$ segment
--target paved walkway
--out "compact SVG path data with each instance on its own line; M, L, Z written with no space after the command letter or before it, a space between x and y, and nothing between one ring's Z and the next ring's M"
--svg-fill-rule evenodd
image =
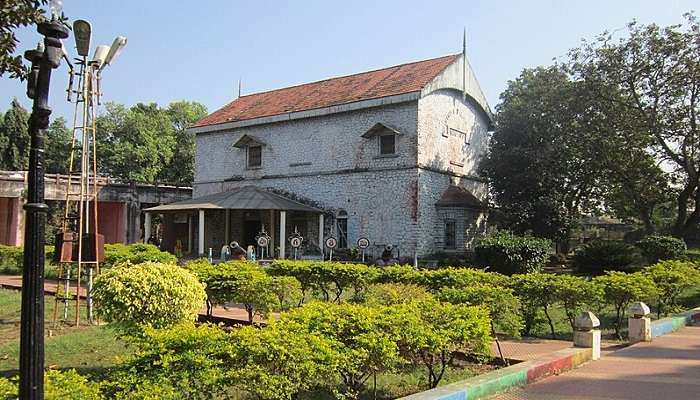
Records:
M656 338L652 343L641 343L604 355L601 360L591 362L573 371L549 378L502 395L492 397L491 400L551 400L555 399L574 400L655 400L700 399L700 324L682 329L674 333Z

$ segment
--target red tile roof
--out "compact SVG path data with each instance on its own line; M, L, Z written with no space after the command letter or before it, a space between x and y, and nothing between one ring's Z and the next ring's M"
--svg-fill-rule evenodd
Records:
M460 55L449 55L443 57L394 66L382 69L345 76L259 93L243 96L196 122L193 127L198 127L308 110L419 91L456 59Z

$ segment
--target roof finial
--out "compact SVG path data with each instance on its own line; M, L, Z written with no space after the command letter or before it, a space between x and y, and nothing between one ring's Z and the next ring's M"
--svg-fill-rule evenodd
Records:
M238 89L238 98L242 97L241 96L241 79L239 76Z

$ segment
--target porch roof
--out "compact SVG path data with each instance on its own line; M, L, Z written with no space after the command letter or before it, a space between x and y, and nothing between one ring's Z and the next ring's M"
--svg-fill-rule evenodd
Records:
M319 213L324 212L317 208L307 205L301 203L276 193L253 186L245 186L228 191L217 193L192 199L153 207L143 210L147 212L161 212L182 211L204 209L228 209L251 210L269 210L302 211Z

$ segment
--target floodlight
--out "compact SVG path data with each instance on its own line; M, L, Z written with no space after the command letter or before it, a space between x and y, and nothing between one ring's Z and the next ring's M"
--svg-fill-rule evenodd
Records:
M50 0L48 5L52 20L60 19L62 13L63 7L63 0Z
M75 38L76 46L77 51L80 56L88 56L90 49L91 29L91 25L88 21L84 20L76 20L73 25L73 29Z
M96 64L98 67L103 65L108 54L110 50L110 47L106 45L101 45L96 47L92 62Z
M123 36L119 36L115 38L115 39L106 57L104 65L110 65L119 56L127 42L127 38Z

